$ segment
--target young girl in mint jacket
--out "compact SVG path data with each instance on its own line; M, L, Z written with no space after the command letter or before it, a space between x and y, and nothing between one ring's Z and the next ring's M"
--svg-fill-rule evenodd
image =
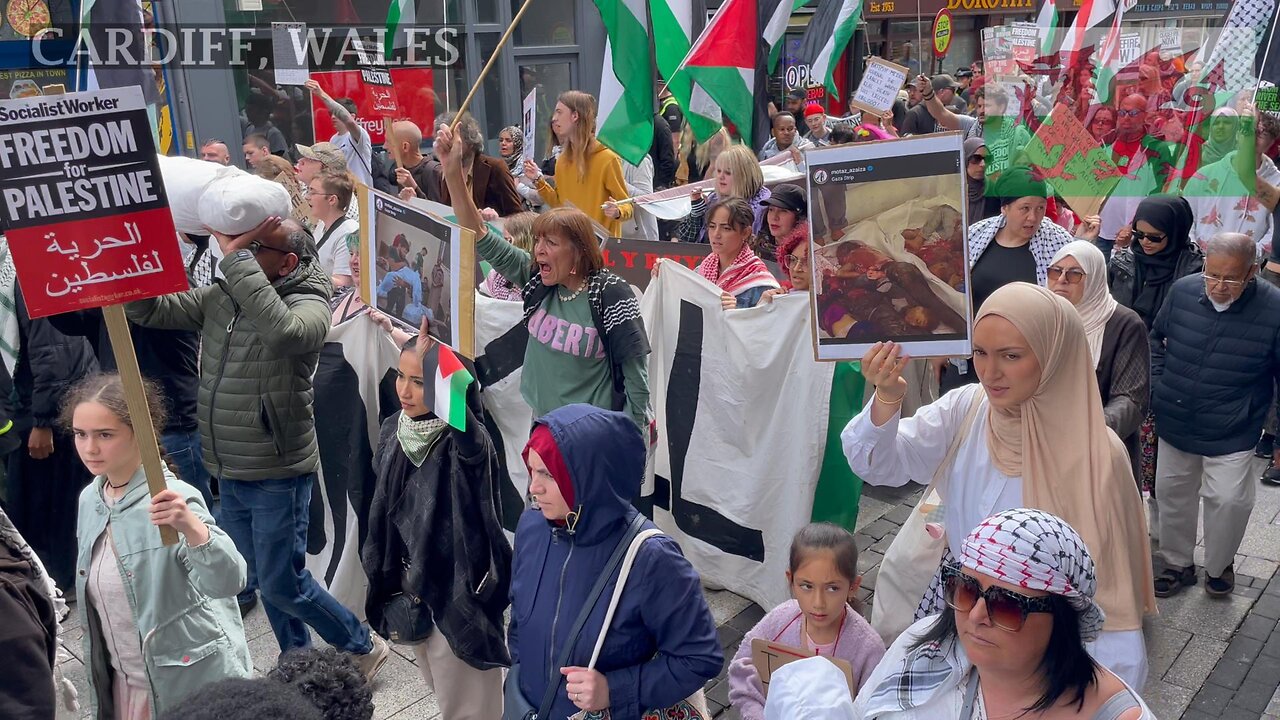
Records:
M227 534L216 526L198 490L165 471L167 489L151 498L120 379L115 373L90 376L71 389L64 404L63 421L72 431L80 459L96 477L80 494L77 525L77 592L94 719L145 720L156 717L197 688L230 677L250 677L252 667L235 596L246 583L246 564ZM154 427L163 427L163 400L148 386L148 398ZM176 530L180 540L173 546L162 545L160 530L164 525Z

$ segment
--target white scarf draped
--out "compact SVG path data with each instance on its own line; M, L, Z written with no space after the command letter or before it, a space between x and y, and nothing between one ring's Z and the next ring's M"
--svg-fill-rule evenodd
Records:
M1108 285L1106 260L1102 253L1093 243L1086 241L1072 241L1058 251L1051 262L1054 266L1067 256L1073 257L1085 272L1083 297L1075 307L1083 322L1088 346L1094 369L1099 364L1106 325L1119 303L1111 295Z

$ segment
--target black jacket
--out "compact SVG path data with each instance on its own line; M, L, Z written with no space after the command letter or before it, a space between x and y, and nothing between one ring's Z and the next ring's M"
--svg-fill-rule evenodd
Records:
M156 428L161 433L197 431L197 396L199 377L199 334L195 332L149 328L130 323L130 330L141 373L145 378L158 384L163 393L168 408L165 428ZM99 365L104 371L111 372L118 368L101 309L91 309L71 312L49 317L49 322L65 336L86 338L93 349Z
M30 562L17 549L0 540L0 657L5 658L6 672L0 675L0 707L4 707L4 717L13 720L44 720L56 716L55 687L53 673L56 657L56 635L58 622L53 602L45 592Z
M33 427L52 428L56 426L64 393L73 383L100 369L88 341L81 337L70 337L58 331L47 318L30 319L20 289L15 288L16 312L18 317L21 346L14 377L15 400L14 413L15 429L25 431Z
M661 113L657 113L654 119L654 137L650 152L653 161L654 171L653 186L655 190L665 189L674 185L677 168L676 154L672 139L672 134L669 124Z
M472 667L483 670L511 665L504 632L504 613L509 603L512 551L499 520L497 483L502 481L495 449L481 421L468 409L466 433L447 428L417 469L409 462L396 437L400 412L383 422L374 463L378 480L371 505L368 529L361 556L369 582L366 611L371 627L380 626L383 606L394 594L406 590L422 598L430 609L434 624L447 640L455 656Z
M1201 274L1177 279L1156 318L1151 334L1153 410L1157 419L1155 426L1158 437L1184 452L1205 456L1218 456L1254 448L1273 399L1273 381L1280 380L1280 290L1255 279L1249 282L1241 297L1226 310L1218 313L1207 298Z

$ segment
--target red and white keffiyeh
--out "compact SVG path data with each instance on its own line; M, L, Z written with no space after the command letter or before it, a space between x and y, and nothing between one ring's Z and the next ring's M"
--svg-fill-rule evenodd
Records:
M1093 560L1079 534L1061 518L1042 511L1031 509L1012 509L987 518L966 537L962 544L960 564L971 570L1020 587L1048 592L1064 597L1079 614L1081 638L1086 642L1096 639L1106 617L1094 600L1097 584Z
M778 288L779 284L762 261L745 242L738 256L722 273L719 269L719 257L713 253L708 255L698 267L698 273L730 295L736 296L748 290L758 287Z

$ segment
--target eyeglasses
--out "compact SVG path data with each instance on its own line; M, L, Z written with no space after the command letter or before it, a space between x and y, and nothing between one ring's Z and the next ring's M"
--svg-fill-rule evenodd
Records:
M1146 241L1155 244L1166 242L1168 236L1163 234L1145 233L1136 229L1131 229L1131 239L1137 241Z
M1085 272L1078 268L1064 269L1058 266L1050 266L1047 271L1047 276L1050 281L1057 281L1065 274L1067 283L1073 285L1081 283L1086 276Z
M1016 592L993 586L983 590L977 580L960 572L958 566L953 566L944 571L944 599L948 606L959 612L971 612L979 598L985 601L987 615L995 626L1010 632L1017 633L1022 629L1029 613L1050 613L1052 609L1050 597L1030 597Z
M249 243L248 248L252 254L257 255L262 251L266 250L285 255L291 254L291 251L287 250L283 250L263 244L257 241Z
M987 156L975 154L968 158L968 163L972 165L973 164L984 164L987 160Z
M1231 279L1214 276L1206 274L1203 276L1207 286L1221 285L1229 289L1234 289L1243 286L1247 281L1243 280Z
M1137 117L1143 114L1145 114L1146 110L1138 109L1121 109L1117 111L1117 115L1124 117Z
M784 259L788 267L794 267L802 264L807 260L807 256L800 256L789 254L784 257Z

